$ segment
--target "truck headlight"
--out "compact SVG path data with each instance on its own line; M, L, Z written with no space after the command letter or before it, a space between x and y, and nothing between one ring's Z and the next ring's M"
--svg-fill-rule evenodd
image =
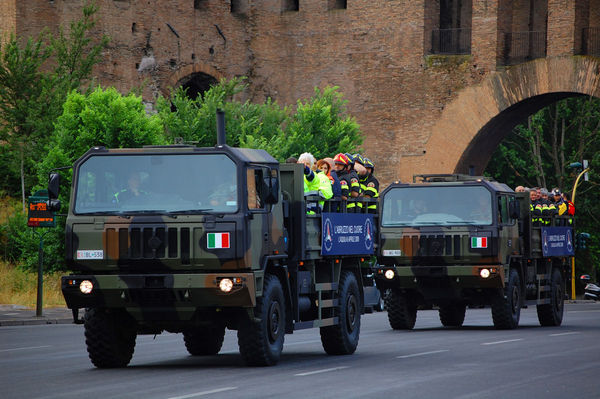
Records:
M93 283L89 280L84 280L80 283L79 287L80 291L84 294L89 294L92 292L93 288Z
M485 279L489 278L490 274L490 270L486 268L484 268L480 270L480 276Z
M233 282L231 279L227 278L222 278L219 283L219 287L221 291L226 293L231 291L233 287Z
M395 274L394 270L391 269L387 269L384 274L386 278L390 280L394 278Z

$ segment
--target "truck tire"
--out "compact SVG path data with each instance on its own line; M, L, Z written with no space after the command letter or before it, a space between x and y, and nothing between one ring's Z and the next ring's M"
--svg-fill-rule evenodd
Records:
M560 326L562 323L564 308L564 303L563 280L561 272L555 267L552 272L550 298L552 303L548 304L537 305L537 313L539 322L543 326Z
M379 312L381 312L385 310L385 300L383 296L380 296L378 303L375 306L375 310Z
M416 321L417 313L417 308L415 304L411 303L405 295L396 290L390 290L386 296L385 300L385 304L388 314L388 319L391 327L396 330L409 330L413 329Z
M342 271L340 278L339 290L339 302L336 310L339 320L338 325L323 327L320 328L320 333L322 345L326 353L330 355L345 355L354 353L357 347L360 333L361 311L361 303L360 292L356 278L352 272L346 271Z
M443 326L448 327L458 327L462 326L465 317L466 309L466 304L459 302L450 302L439 307L439 317L441 322Z
M88 354L93 364L99 368L111 368L124 367L128 365L134 352L136 337L135 322L128 314L110 313L102 309L86 309L84 320L85 335Z
M241 356L246 364L252 366L268 366L275 365L279 360L283 347L285 331L286 309L282 286L278 278L274 275L265 274L262 297L258 298L255 309L255 316L259 321L247 319L242 322L238 330L238 344Z
M193 356L203 356L216 355L220 350L224 341L225 329L225 325L212 325L208 327L199 327L183 332L184 341L187 351Z
M492 300L492 314L494 326L497 329L514 329L518 327L520 317L521 305L521 284L519 274L515 269L510 269L508 284L505 289L505 293L496 295Z

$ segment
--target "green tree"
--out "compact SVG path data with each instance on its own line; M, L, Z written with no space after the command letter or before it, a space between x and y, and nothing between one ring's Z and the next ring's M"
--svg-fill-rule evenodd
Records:
M363 140L358 123L353 117L347 115L346 108L347 100L343 100L343 94L338 91L338 86L324 88L323 91L315 87L313 96L305 102L298 100L296 112L291 116L283 135L279 139L277 145L281 154L297 155L303 152L310 152L318 159L325 157L331 157L340 152L352 152L357 151Z
M91 32L95 25L94 16L98 9L94 3L85 3L82 18L71 23L68 35L65 35L62 25L56 38L44 32L36 39L29 38L23 45L21 39L14 36L10 37L0 52L0 119L4 122L0 127L0 139L7 143L0 156L8 162L2 172L7 177L2 181L6 184L1 189L10 194L20 191L24 210L26 189L36 184L35 175L36 164L42 155L54 128L53 123L62 111L62 106L67 95L73 89L78 88L89 79L93 66L99 62L101 52L108 42L108 38L104 35L98 40L92 40ZM14 184L16 172L20 177L20 190L16 190Z
M196 99L190 99L182 88L175 90L169 99L160 97L157 101L158 114L171 137L183 137L185 141L195 142L200 146L213 146L216 142L216 120L215 115L217 108L224 109L226 118L227 142L232 146L264 149L281 162L291 155L298 155L303 152L311 152L318 158L334 155L339 152L355 151L362 142L359 126L354 119L346 114L346 102L337 87L328 87L323 90L315 88L313 97L305 101L298 100L296 112L292 113L289 108L282 108L275 102L269 99L263 104L236 101L235 96L245 90L244 78L235 78L230 80L222 80Z
M528 118L527 123L517 126L509 136L505 138L493 155L486 169L487 174L514 187L518 185L545 187L549 189L557 187L566 192L571 192L577 175L579 171L569 168L569 164L586 159L590 160L590 182L580 182L576 196L576 230L590 233L592 237L586 251L577 254L577 267L582 271L590 272L600 265L600 216L600 204L596 199L600 194L600 107L600 99L589 97L575 97L562 100L543 109Z
M134 147L165 144L166 140L162 124L158 116L147 116L141 97L131 94L123 96L115 88L104 89L98 87L85 95L74 91L66 99L63 113L56 122L56 129L51 141L47 148L47 154L38 166L38 178L40 183L37 188L45 188L49 171L56 167L69 166L93 146L103 146L111 148ZM4 246L1 252L7 260L18 261L26 268L35 269L37 262L37 239L32 234L32 230L26 226L26 213L17 212L0 231L1 236L0 244ZM64 219L58 217L58 228L50 230L45 239L45 264L50 265L49 270L57 270L64 269ZM69 189L71 181L71 173L61 173L64 178L60 195L62 206L61 212L67 212L69 205Z
M18 161L16 165L12 162L8 163L9 167L2 173L19 171L23 208L25 210L25 180L26 170L30 170L32 158L27 158L29 154L39 153L39 143L44 141L42 136L46 132L40 132L36 128L35 114L31 111L39 109L37 103L48 84L47 77L40 70L41 66L50 57L50 51L46 45L43 35L34 40L30 38L22 47L13 35L0 50L0 118L2 122L0 126L0 140L6 143L5 151L7 162L12 158ZM7 191L11 187L2 187Z
M189 98L183 88L174 89L169 99L158 97L156 105L159 116L163 122L171 138L180 137L189 142L193 142L200 146L214 146L216 142L216 110L222 108L225 112L227 137L227 143L232 146L239 146L268 149L262 145L268 145L269 140L280 133L280 127L286 119L286 111L281 109L278 104L269 99L263 104L254 104L248 101L244 103L234 100L235 95L246 89L245 78L234 78L230 80L223 79L200 96L195 99Z
M86 94L74 91L70 93L65 102L62 115L57 119L55 126L55 132L48 148L47 155L39 165L38 176L42 186L46 184L47 172L53 168L70 165L92 147L97 146L104 146L108 148L140 147L144 145L157 145L166 144L166 138L161 120L157 115L147 116L141 97L134 94L123 96L114 88L103 89L99 87Z

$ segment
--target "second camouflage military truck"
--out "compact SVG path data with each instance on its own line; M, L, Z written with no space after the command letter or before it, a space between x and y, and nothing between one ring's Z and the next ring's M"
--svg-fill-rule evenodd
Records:
M541 227L532 222L529 205L529 197L524 194L516 194L507 185L479 177L456 175L424 175L415 177L413 184L392 184L381 194L380 241L378 253L379 265L376 272L377 287L387 294L386 303L390 325L395 329L413 329L418 307L437 305L443 326L462 326L467 306L491 305L494 327L501 329L512 329L518 326L521 307L536 304L539 322L544 326L558 326L562 323L565 288L565 278L573 251L573 232L564 219L557 217L548 219Z
M186 349L193 355L215 355L220 351L226 328L236 330L242 359L249 365L274 365L280 357L285 335L299 329L319 327L323 347L328 354L352 354L358 345L364 290L377 291L374 287L362 287L363 271L360 253L373 254L375 222L372 215L343 215L351 218L351 229L366 225L370 232L368 246L350 256L335 255L323 249L330 246L336 221L327 217L327 238L320 235L325 214L307 215L303 186L303 170L300 164L281 165L264 150L234 148L219 143L215 148L199 148L181 145L132 149L92 148L74 164L70 207L66 223L66 257L73 274L62 278L62 290L69 309L86 309L84 319L86 343L92 363L98 367L122 367L130 363L137 334L182 333ZM56 176L50 178L50 192L57 193ZM222 130L220 143L225 143Z

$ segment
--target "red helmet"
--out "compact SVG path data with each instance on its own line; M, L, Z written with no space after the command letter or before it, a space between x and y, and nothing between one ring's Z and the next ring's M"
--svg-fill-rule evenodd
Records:
M334 163L339 164L345 165L349 165L350 164L350 160L349 159L346 155L342 153L338 153L334 158Z

